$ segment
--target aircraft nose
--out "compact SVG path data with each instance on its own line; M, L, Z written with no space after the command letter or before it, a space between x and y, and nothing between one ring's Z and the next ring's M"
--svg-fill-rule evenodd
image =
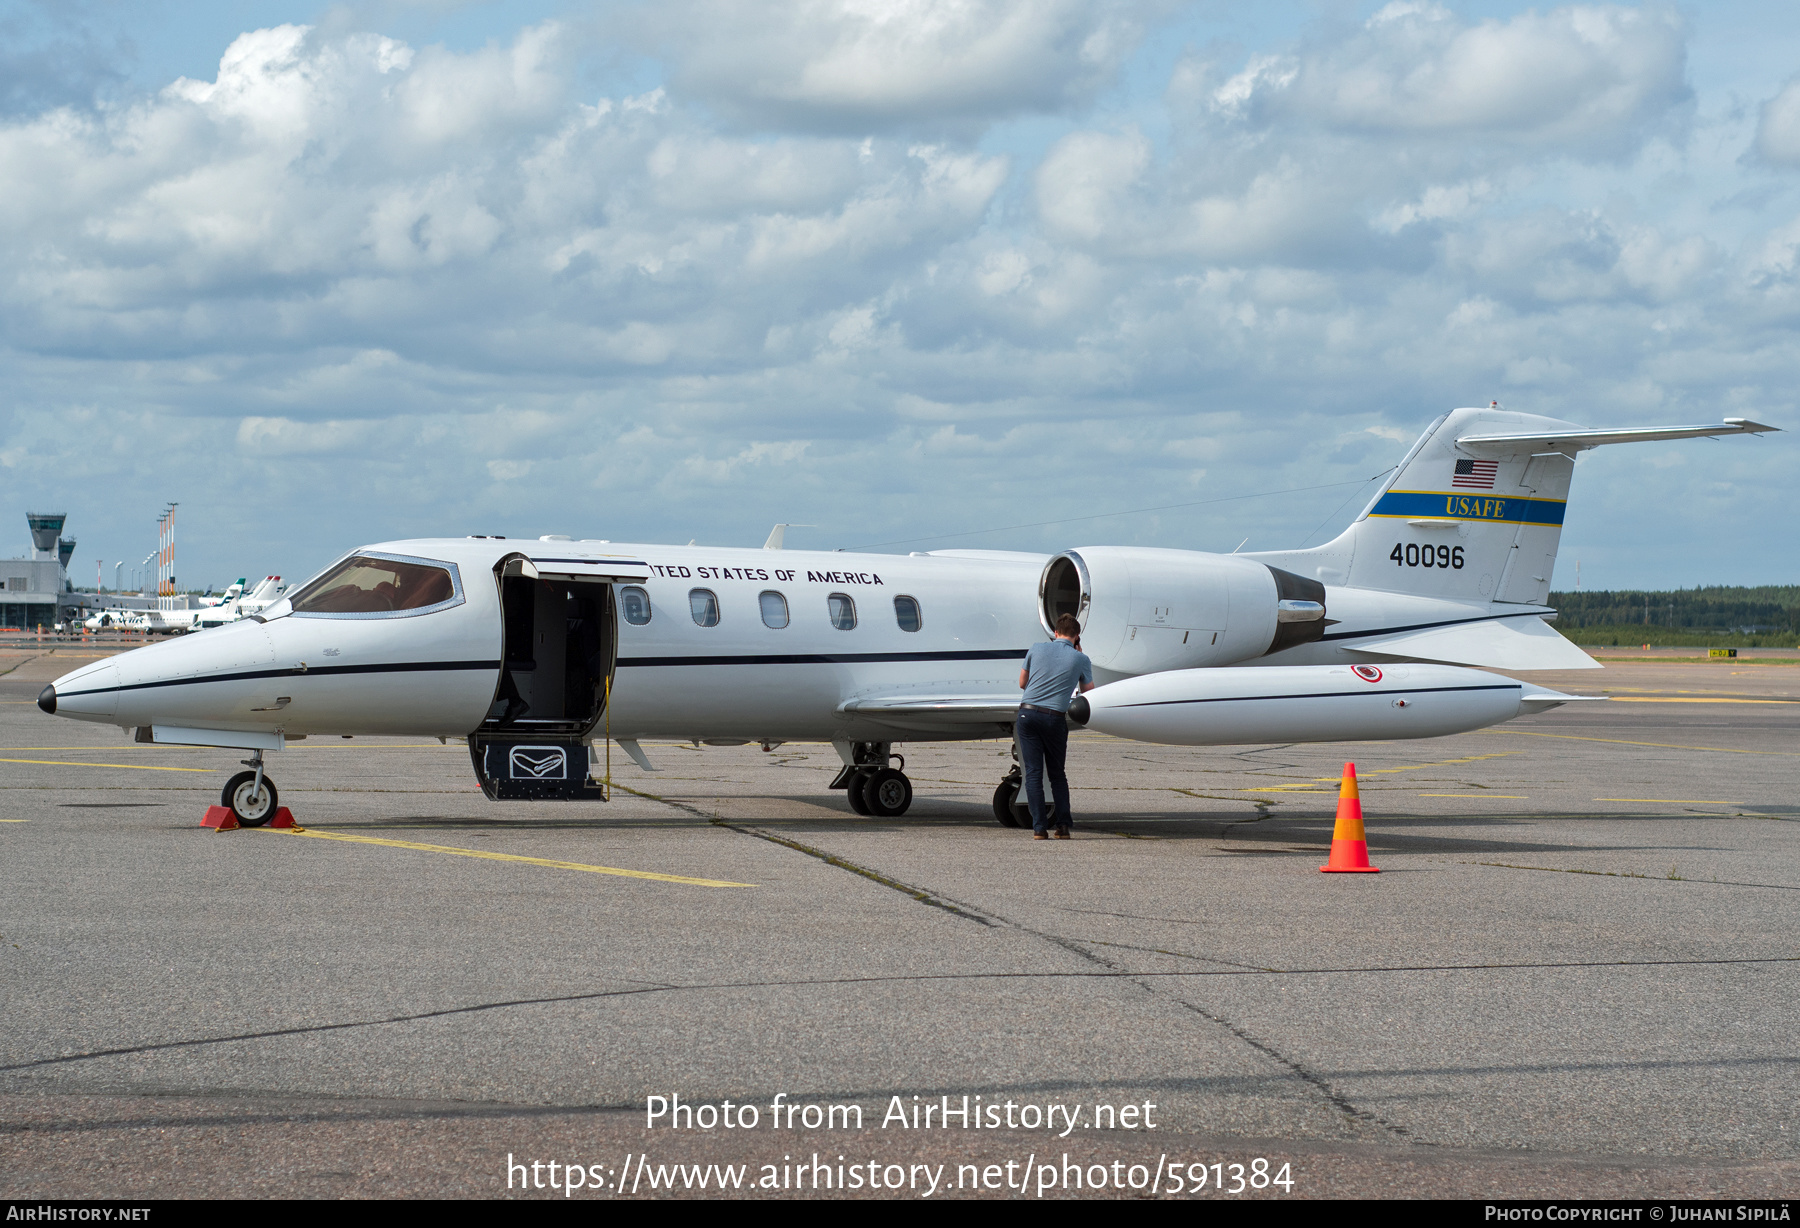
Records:
M45 713L55 715L57 708L57 696L54 684L48 684L43 689L37 699L37 704Z

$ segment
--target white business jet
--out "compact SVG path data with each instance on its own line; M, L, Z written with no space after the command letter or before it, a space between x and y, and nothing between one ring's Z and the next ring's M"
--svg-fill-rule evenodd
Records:
M1127 739L1187 745L1424 738L1479 729L1576 698L1488 671L1599 667L1548 626L1547 597L1576 453L1605 444L1773 431L1743 418L1705 426L1604 430L1493 408L1454 410L1428 427L1366 509L1338 539L1315 549L1236 555L1129 547L1079 547L1054 556L957 549L899 556L758 549L630 545L562 537L404 540L357 549L255 616L179 641L150 645L71 672L42 691L45 712L124 727L142 742L246 748L253 754L221 799L246 826L268 822L278 800L262 756L304 736L401 735L466 739L475 774L489 798L599 798L594 744L611 738L646 771L645 739L736 744L828 739L845 765L834 781L858 813L890 818L905 812L913 796L896 744L1011 736L1020 659L1063 612L1078 617L1100 686L1072 704L1072 723ZM995 792L995 818L1016 827L1021 812L1016 766Z

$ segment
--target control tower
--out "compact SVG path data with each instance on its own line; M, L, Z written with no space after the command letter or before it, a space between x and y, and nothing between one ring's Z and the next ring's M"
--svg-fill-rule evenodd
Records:
M59 544L58 540L66 521L66 513L37 513L28 511L27 517L34 545L34 558L40 560L57 560Z
M77 603L73 597L64 597L72 589L67 576L67 564L75 548L75 540L60 537L67 515L27 512L33 545L30 557L0 561L0 627L27 628L52 624L63 619L63 607L75 608Z

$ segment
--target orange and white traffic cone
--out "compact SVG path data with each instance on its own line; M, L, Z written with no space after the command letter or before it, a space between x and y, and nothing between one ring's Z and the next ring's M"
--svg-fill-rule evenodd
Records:
M1319 868L1323 872L1346 872L1379 873L1369 862L1362 813L1354 763L1345 763L1340 790L1340 795L1328 864Z

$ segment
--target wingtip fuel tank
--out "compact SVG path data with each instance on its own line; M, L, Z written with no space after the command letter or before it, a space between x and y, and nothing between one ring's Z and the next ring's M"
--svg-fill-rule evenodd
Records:
M1568 697L1533 686L1528 701L1526 684L1485 671L1451 666L1398 664L1331 667L1252 667L1192 669L1151 674L1108 683L1078 698L1069 710L1075 723L1098 732L1145 742L1180 745L1212 745L1426 738L1470 731L1550 707Z

